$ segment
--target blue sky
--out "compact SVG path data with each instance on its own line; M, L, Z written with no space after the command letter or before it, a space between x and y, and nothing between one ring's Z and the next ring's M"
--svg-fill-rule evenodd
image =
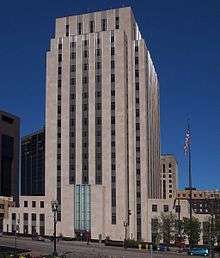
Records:
M175 155L178 161L179 167L180 187L183 188L187 182L187 164L183 151L184 133L188 115L191 119L192 139L192 161L193 183L196 187L205 189L210 188L220 188L220 0L209 1L205 0L162 0L146 1L142 0L130 1L46 0L31 1L27 0L14 1L10 0L1 2L0 19L0 66L1 70L0 95L0 109L13 113L21 117L22 125L22 136L42 127L44 123L45 89L45 53L49 46L49 39L53 36L55 18L85 12L131 5L139 27L150 51L160 80L161 126L161 153L171 153Z

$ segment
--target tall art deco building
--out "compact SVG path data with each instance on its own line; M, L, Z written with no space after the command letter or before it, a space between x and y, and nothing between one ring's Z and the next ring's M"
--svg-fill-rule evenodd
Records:
M120 240L124 239L124 221L128 224L127 237L133 237L137 239L147 239L147 198L160 198L160 151L159 88L157 76L146 43L142 38L130 7L59 18L56 21L55 37L51 39L50 49L47 55L46 86L46 121L45 192L47 201L58 200L60 208L58 215L58 230L65 236L73 237L82 232L89 231L93 239L109 236L111 239Z

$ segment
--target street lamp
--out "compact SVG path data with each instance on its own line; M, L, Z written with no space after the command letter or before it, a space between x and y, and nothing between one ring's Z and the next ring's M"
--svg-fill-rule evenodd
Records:
M57 255L56 244L56 231L57 219L58 207L59 205L57 200L53 201L51 201L51 206L53 214L54 220L54 234L53 232L54 238L54 247L53 256L57 256L58 254Z
M128 213L127 220L123 221L123 225L125 229L124 245L124 248L127 248L127 243L126 242L127 238L128 228L130 220L131 211L129 208Z

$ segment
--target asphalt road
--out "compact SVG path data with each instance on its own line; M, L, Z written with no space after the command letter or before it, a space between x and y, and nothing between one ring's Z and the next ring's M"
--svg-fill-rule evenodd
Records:
M162 257L177 258L183 257L181 258L189 257L188 255L178 254L170 252L163 253L159 252L155 252L151 255L149 251L133 249L129 249L125 250L120 247L114 247L104 246L103 244L99 245L98 243L90 243L88 246L85 242L69 241L61 241L57 243L57 250L60 255L66 253L67 258L77 258L75 257L84 258L123 258L127 257L129 258L144 257L151 258ZM53 242L44 242L34 241L28 238L22 238L18 237L16 243L17 247L25 249L31 249L33 256L51 254L53 251ZM15 247L15 241L14 237L9 237L3 236L5 237L0 237L0 245Z

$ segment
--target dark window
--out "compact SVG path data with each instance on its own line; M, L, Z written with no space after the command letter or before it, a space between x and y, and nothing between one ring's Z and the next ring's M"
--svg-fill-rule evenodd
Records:
M71 59L75 59L76 57L76 52L72 52L71 55Z
M112 213L112 224L116 224L116 214L114 213Z
M16 213L12 213L12 220L16 220Z
M107 29L107 20L106 19L102 19L102 31L106 31Z
M154 204L152 206L152 212L157 212L157 206L158 205Z
M138 52L138 46L135 46L135 52Z
M139 83L137 81L136 86L136 90L139 90Z
M32 201L32 207L35 208L36 206L36 201Z
M84 58L87 58L88 56L88 51L86 49L84 52Z
M86 84L88 83L88 77L83 77L83 83Z
M62 54L58 54L58 62L62 62Z
M111 47L111 56L115 55L115 48L113 47Z
M61 75L62 73L62 68L60 67L58 67L58 74Z
M101 69L101 62L97 62L96 65L96 69Z
M115 29L119 29L119 17L117 17L119 16L115 17Z
M181 209L181 206L180 205L176 205L175 210L177 213L180 213Z
M24 207L28 207L28 201L24 201Z
M111 74L111 82L115 82L115 75L113 74Z
M111 36L111 41L113 44L114 40L114 36Z
M66 25L66 36L69 36L69 25Z
M79 35L82 34L82 23L78 23L77 27L78 25L78 33Z
M77 66L73 65L71 67L71 72L75 72L76 71L76 67Z
M170 164L169 162L169 168L173 167L172 166L171 162Z
M111 69L114 69L115 67L115 61L113 59L111 62Z
M90 21L90 33L93 33L94 31L94 21Z
M165 168L165 164L163 164L163 173L167 172L166 171Z
M40 214L40 221L45 221L45 215L44 214Z
M62 50L62 44L58 44L58 49L61 50Z
M58 80L58 88L61 88L61 80Z
M71 47L74 48L75 48L76 44L76 42L71 42Z
M34 213L31 214L32 220L32 221L36 221L36 214Z
M44 201L40 201L40 208L44 208Z
M101 49L96 49L96 54L97 56L101 56Z
M169 210L169 206L168 205L164 205L164 212L168 212Z
M75 85L76 83L76 78L71 78L71 85Z

